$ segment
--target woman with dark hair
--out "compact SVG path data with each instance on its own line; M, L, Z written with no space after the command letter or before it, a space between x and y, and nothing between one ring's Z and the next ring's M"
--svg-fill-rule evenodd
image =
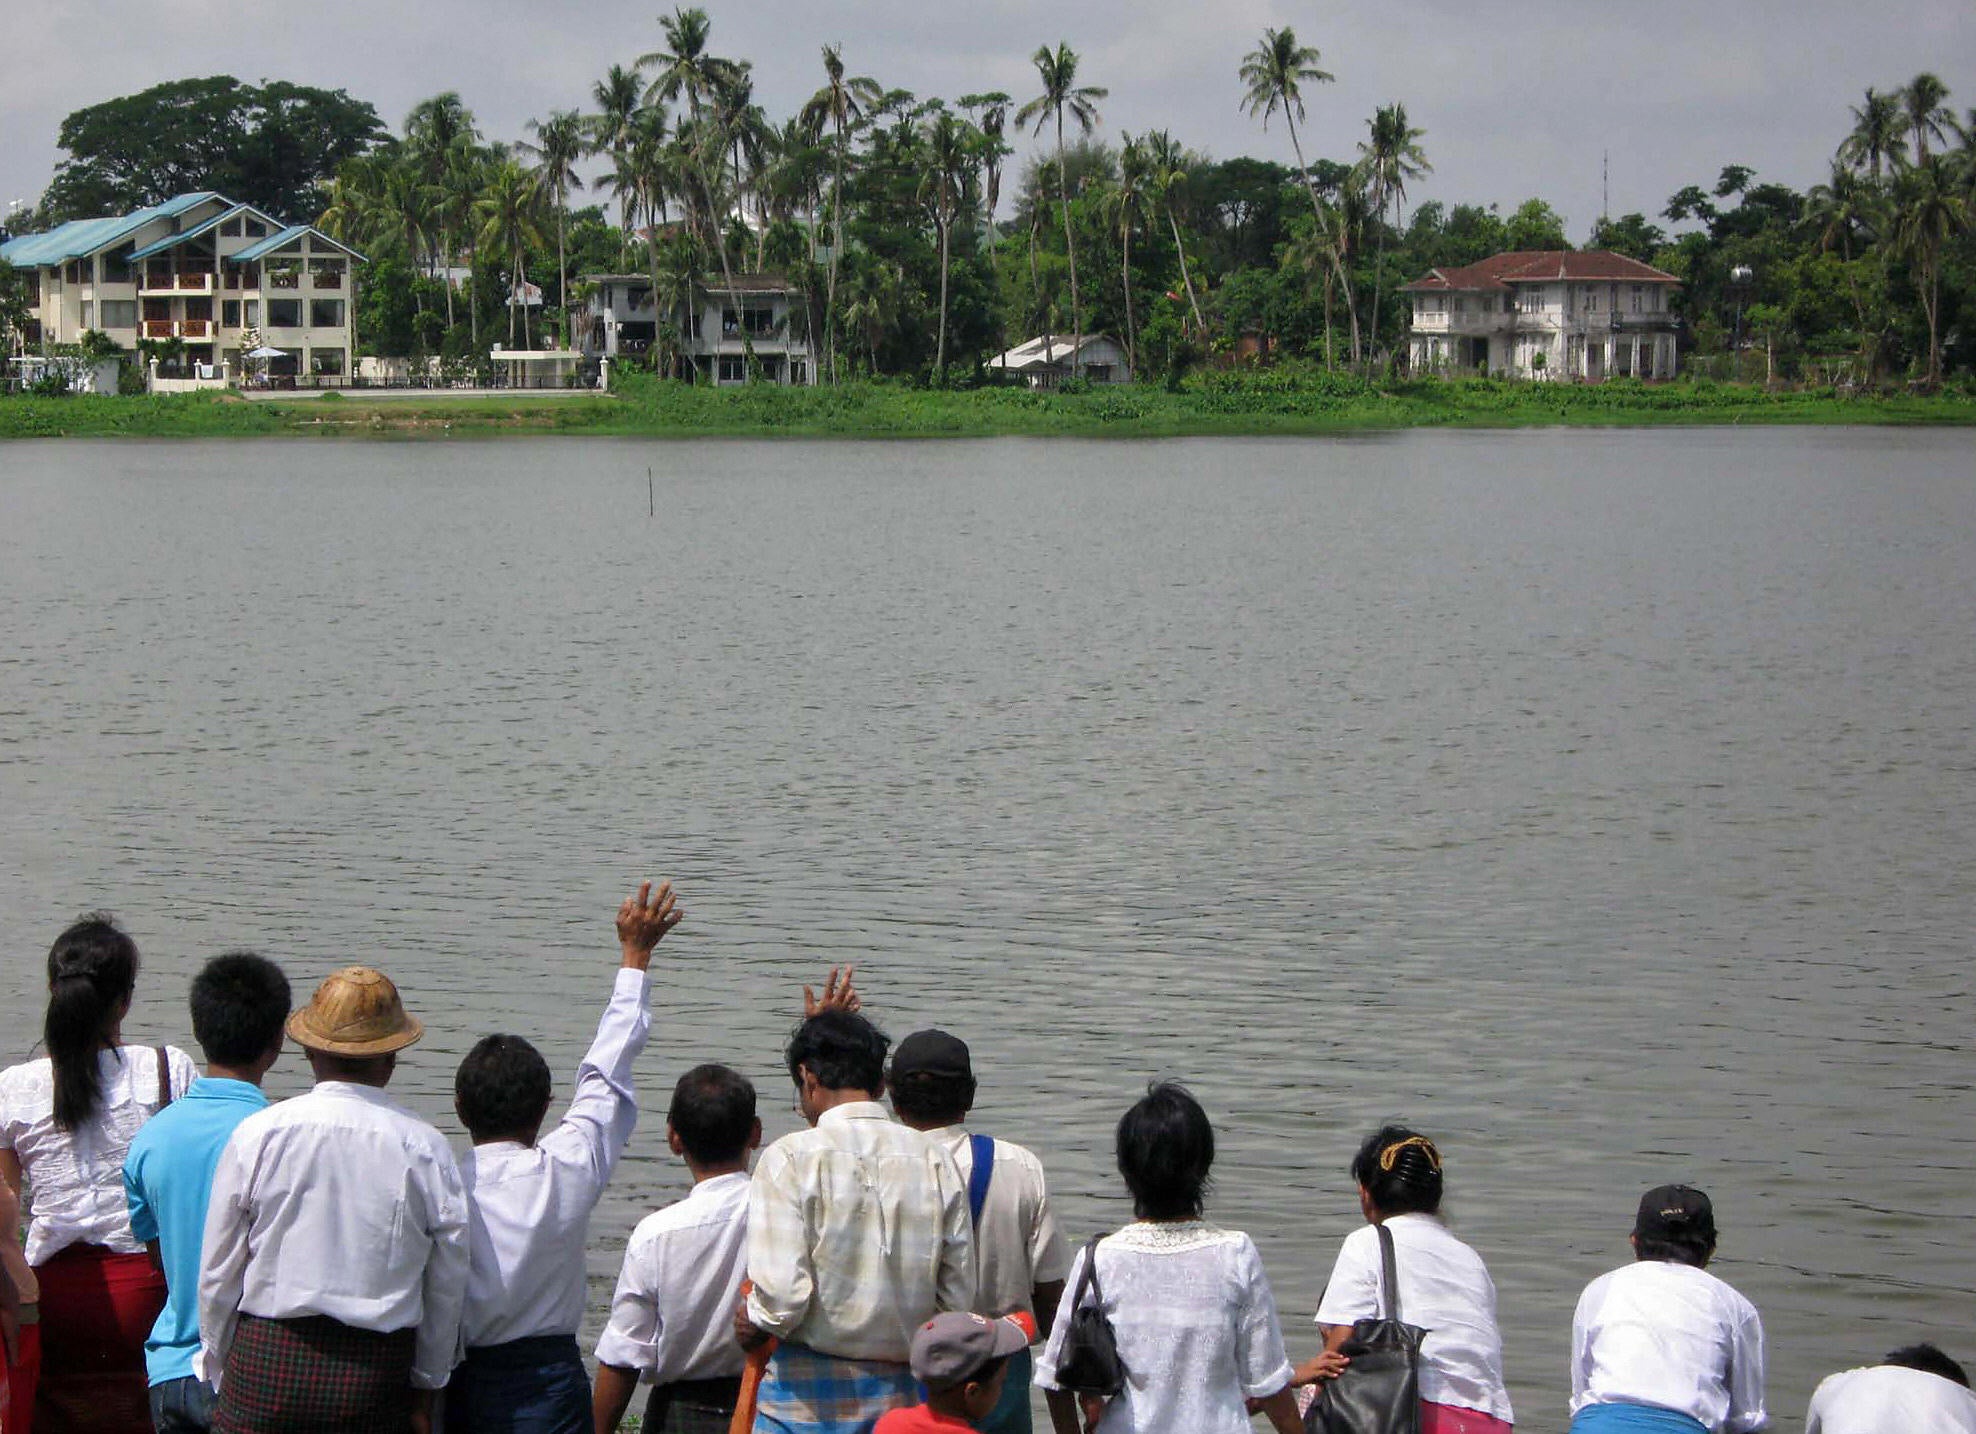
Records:
M1213 1227L1202 1218L1214 1150L1213 1130L1206 1114L1184 1087L1160 1082L1121 1118L1116 1133L1117 1165L1134 1200L1135 1222L1079 1252L1065 1281L1065 1294L1037 1367L1037 1383L1048 1389L1060 1429L1067 1397L1055 1382L1087 1260L1095 1258L1101 1301L1083 1289L1085 1300L1100 1306L1114 1329L1127 1383L1108 1403L1086 1400L1086 1419L1101 1434L1248 1434L1252 1400L1280 1434L1302 1434L1275 1305L1256 1247L1245 1233Z
M1471 1247L1454 1236L1440 1218L1443 1184L1442 1157L1431 1139L1403 1127L1388 1125L1364 1141L1350 1166L1367 1224L1344 1240L1317 1314L1327 1353L1344 1350L1357 1320L1379 1316L1385 1308L1380 1227L1393 1239L1401 1320L1426 1330L1419 1359L1422 1434L1507 1434L1514 1417L1504 1382L1494 1286L1483 1261ZM1299 1384L1312 1382L1323 1373L1316 1360L1298 1371Z
M1641 1199L1631 1240L1636 1261L1595 1279L1581 1295L1572 1320L1572 1434L1748 1434L1768 1424L1764 1403L1765 1363L1763 1335L1759 1313L1743 1295L1705 1270L1716 1249L1717 1235L1709 1197L1692 1187L1671 1185L1649 1190Z
M120 1026L131 1005L138 963L136 944L105 914L95 914L73 924L57 938L48 956L49 1000L43 1027L48 1056L0 1071L0 1181L25 1198L30 1213L25 1252L28 1285L19 1298L38 1315L41 1366L33 1407L42 1431L149 1431L144 1342L165 1300L164 1278L131 1231L121 1169L131 1140L144 1121L191 1084L197 1073L191 1057L174 1048L124 1047Z

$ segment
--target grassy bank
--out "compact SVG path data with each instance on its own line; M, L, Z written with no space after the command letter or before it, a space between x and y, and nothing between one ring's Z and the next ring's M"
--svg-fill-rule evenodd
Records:
M355 395L250 403L231 396L0 399L0 438L68 436L197 437L298 435L453 436L513 432L670 437L759 436L820 437L1157 436L1326 433L1417 427L1639 426L1711 424L1976 424L1976 393L1844 396L1827 389L1780 391L1703 382L1651 386L1625 380L1594 387L1476 380L1379 383L1309 369L1198 377L1175 393L1151 385L1068 394L1015 389L931 391L877 383L813 389L688 387L630 374L611 395L398 398L374 401Z

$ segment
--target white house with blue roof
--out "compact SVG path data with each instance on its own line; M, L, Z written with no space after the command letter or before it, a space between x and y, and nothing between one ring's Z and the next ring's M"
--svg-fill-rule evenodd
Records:
M251 366L276 376L306 376L320 383L346 383L355 361L354 267L363 257L310 225L288 225L262 211L212 192L195 192L119 217L72 221L42 234L22 235L0 246L0 257L29 276L32 317L25 346L78 343L86 331L99 330L129 350L142 340L183 342L189 364L241 375L245 351L259 345L282 353Z

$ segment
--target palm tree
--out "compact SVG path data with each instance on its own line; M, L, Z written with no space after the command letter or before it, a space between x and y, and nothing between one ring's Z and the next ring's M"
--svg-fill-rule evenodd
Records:
M1403 103L1380 107L1369 122L1369 140L1359 144L1361 158L1358 167L1366 181L1370 202L1382 221L1389 202L1394 210L1390 226L1382 222L1378 245L1370 343L1376 354L1383 281L1383 262L1388 231L1399 226L1406 183L1430 173L1432 169L1418 143L1425 131L1410 127Z
M1816 232L1817 248L1823 253L1839 252L1855 311L1861 346L1860 355L1864 373L1872 376L1874 337L1870 334L1865 299L1860 286L1854 253L1856 241L1861 248L1871 245L1883 205L1880 191L1839 160L1832 162L1829 182L1814 186L1808 193L1805 220Z
M1866 90L1863 105L1850 107L1855 127L1840 146L1839 155L1848 165L1865 166L1876 188L1881 181L1883 164L1896 165L1904 162L1907 124L1901 94L1879 92L1870 87Z
M1264 127L1279 110L1283 113L1303 179L1322 234L1326 221L1312 175L1304 159L1295 122L1306 115L1300 87L1305 83L1327 83L1335 78L1320 67L1321 56L1317 48L1298 45L1293 31L1289 27L1266 29L1258 47L1243 60L1238 74L1248 87L1243 107L1252 116L1260 113ZM1361 348L1356 307L1350 283L1341 266L1335 277L1344 294L1351 335L1351 350L1354 361L1359 360ZM1340 263L1341 244L1329 246L1333 261Z
M880 86L870 77L847 77L839 45L825 45L821 51L827 80L804 105L801 118L819 136L827 125L835 133L835 173L832 192L832 241L826 288L825 325L833 385L839 381L836 339L836 297L840 258L843 250L842 203L850 127L880 100Z
M1184 287L1197 331L1203 327L1202 315L1192 282L1185 245L1177 217L1179 198L1188 187L1195 160L1163 129L1146 135L1146 152L1149 165L1147 184L1152 201L1168 218L1178 257Z
M1917 75L1899 94L1907 131L1914 141L1916 165L1923 165L1929 160L1928 139L1944 142L1954 126L1954 115L1945 103L1950 92L1942 80L1932 73L1924 72Z
M485 152L470 143L463 142L453 145L437 185L437 211L447 234L465 236L471 343L477 352L480 341L478 326L478 292L472 275L480 247L475 236L475 211L491 162ZM451 322L451 280L448 276L449 326Z
M1941 252L1954 237L1969 228L1968 202L1956 191L1941 155L1919 161L1902 176L1896 190L1896 209L1892 236L1895 252L1913 265L1929 331L1929 349L1925 381L1932 385L1940 382L1941 368L1939 328Z
M704 9L677 8L671 17L660 17L661 29L670 48L638 57L637 69L652 65L659 68L646 97L670 102L686 96L692 124L692 150L706 202L709 235L720 260L729 305L740 315L740 302L719 217L721 210L710 168L710 159L725 154L727 144L718 121L720 97L730 89L739 69L734 63L707 52L711 24ZM752 364L746 381L752 382Z
M536 137L534 142L522 142L518 148L538 161L532 175L538 184L545 187L553 197L557 226L559 286L558 299L564 314L564 340L568 342L568 272L566 246L567 199L570 188L582 188L582 181L573 168L576 160L582 157L588 145L583 118L575 111L553 111L548 121L529 121L528 128Z
M939 316L935 371L935 386L945 387L951 231L966 199L967 178L976 166L979 135L969 123L941 109L925 127L921 146L925 166L918 194L933 221L938 238L940 274Z
M523 346L533 343L528 330L526 260L529 247L545 243L541 207L542 191L528 171L508 160L493 171L474 211L478 224L478 244L494 250L508 261L510 271L509 344L514 344L515 310L521 309Z
M1107 220L1115 226L1121 239L1122 275L1128 366L1135 374L1138 369L1136 346L1136 321L1132 289L1131 250L1133 232L1143 224L1147 216L1151 161L1145 144L1122 132L1118 181L1104 192L1102 208Z
M1048 46L1040 47L1032 57L1042 84L1042 93L1024 105L1014 116L1018 127L1033 123L1032 133L1040 133L1044 123L1054 117L1061 212L1068 260L1073 332L1072 373L1075 377L1082 349L1083 331L1070 203L1063 121L1067 110L1084 135L1088 136L1099 120L1095 102L1109 97L1107 88L1076 85L1079 56L1061 41L1053 53ZM1047 355L1053 361L1053 342Z
M643 85L635 71L614 63L602 79L593 85L591 94L598 111L587 121L590 141L588 153L594 156L610 155L615 175L625 172L641 109ZM620 200L620 226L628 236L632 226L629 211L630 193L614 188L614 196Z
M980 137L978 148L984 215L984 233L993 237L999 201L1002 162L1014 152L1004 139L1013 97L1003 92L995 91L965 95L957 103L974 118Z
M446 91L415 104L404 122L406 146L427 185L440 186L457 150L472 147L480 137L473 114L456 91ZM441 223L431 236L450 270L454 254L454 239L458 231L448 223ZM453 288L449 271L445 285L448 327L454 323Z

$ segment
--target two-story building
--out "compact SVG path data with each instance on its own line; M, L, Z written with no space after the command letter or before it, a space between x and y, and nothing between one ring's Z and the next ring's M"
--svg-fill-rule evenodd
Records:
M722 385L747 382L747 356L752 351L766 381L791 386L814 385L818 378L804 323L802 290L780 275L752 273L735 275L732 295L723 279L695 283L690 300L667 319L678 353L697 375ZM641 359L660 348L659 321L649 274L595 274L583 276L591 294L583 319L575 326L579 349L589 357Z
M1669 309L1669 298L1680 282L1675 277L1639 261L1609 251L1524 251L1499 254L1471 266L1433 270L1403 289L1412 297L1412 321L1408 337L1410 367L1414 373L1489 373L1528 378L1599 381L1616 375L1665 380L1676 374L1678 319Z
M310 225L287 224L254 207L211 192L195 192L122 216L71 222L0 245L0 257L28 276L31 310L27 346L78 343L86 331L100 331L128 350L144 341L181 341L188 363L241 375L246 351L257 347L281 352L252 366L276 375L307 375L328 384L347 380L355 347L353 265L363 257Z

